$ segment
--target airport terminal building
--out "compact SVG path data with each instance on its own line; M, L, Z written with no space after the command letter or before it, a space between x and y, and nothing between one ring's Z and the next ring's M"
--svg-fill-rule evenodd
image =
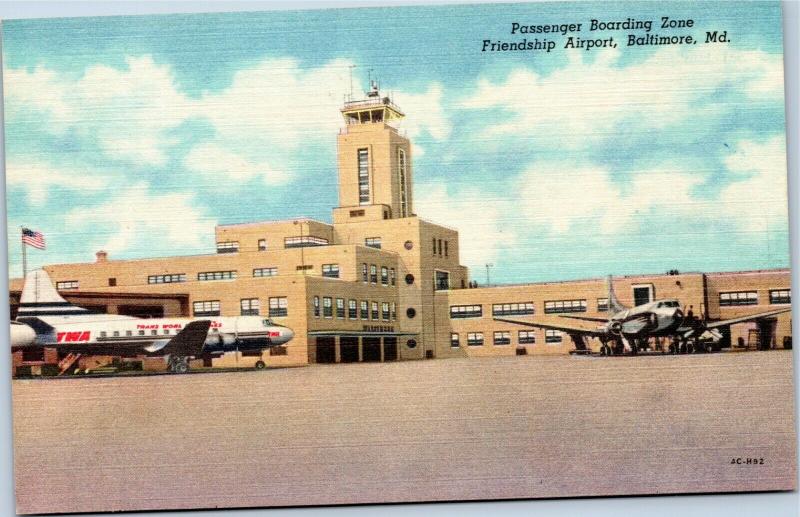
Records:
M45 268L65 298L104 312L145 316L210 316L263 315L294 330L295 338L285 346L273 348L263 354L263 361L272 366L343 362L378 361L496 355L566 354L575 347L570 338L560 332L494 321L494 317L510 317L517 320L556 318L566 313L602 317L608 314L606 279L473 287L467 268L459 264L459 238L457 230L419 218L414 214L411 142L397 130L394 123L404 117L400 108L374 90L364 100L345 103L341 110L345 124L338 136L339 207L333 209L332 224L306 219L219 225L215 230L217 253L117 261L100 250L95 262L51 265ZM713 319L725 319L791 304L789 269L719 273L672 273L614 278L614 288L621 302L632 307L659 298L676 298L684 305ZM725 342L735 345L757 340L769 346L782 346L791 335L791 312L724 330ZM12 312L22 281L11 281ZM229 365L231 357L215 358L214 365ZM587 344L596 351L601 343L591 339Z

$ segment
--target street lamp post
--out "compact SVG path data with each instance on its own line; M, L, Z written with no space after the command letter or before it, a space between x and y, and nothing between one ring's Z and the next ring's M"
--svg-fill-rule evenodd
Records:
M486 271L486 282L487 288L490 284L490 268L494 266L494 264L492 263L487 263L486 265L485 263Z

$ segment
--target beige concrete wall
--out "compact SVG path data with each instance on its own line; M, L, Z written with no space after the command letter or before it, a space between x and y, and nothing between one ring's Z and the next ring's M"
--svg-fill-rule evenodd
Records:
M397 149L401 148L406 152L409 213L413 213L413 195L411 190L413 185L411 163L411 146L409 140L398 134L396 129L382 122L349 125L338 135L339 201L340 207L354 207L359 205L358 165L358 149L367 149L369 153L370 191L370 204L390 206L390 218L400 217Z
M791 275L788 269L779 270L750 271L730 273L712 273L706 274L709 310L710 316L715 319L731 319L758 312L764 312L790 306L770 303L770 290L791 289ZM756 291L759 302L755 305L720 307L720 292ZM792 335L792 322L791 311L774 317L775 321L775 343L778 348L783 347L783 337ZM741 337L747 344L750 330L758 327L756 323L752 322L731 326L731 339L734 345Z

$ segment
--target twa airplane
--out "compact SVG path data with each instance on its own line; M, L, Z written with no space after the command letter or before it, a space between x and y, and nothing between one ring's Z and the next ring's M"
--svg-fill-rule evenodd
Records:
M62 298L44 270L36 270L26 276L17 317L11 326L12 351L33 347L51 347L70 354L126 356L146 355L166 357L169 370L175 373L185 373L189 368L189 358L219 355L228 351L259 352L267 348L284 344L293 338L294 332L286 327L274 324L271 320L257 316L141 319L129 316L93 313L86 309L73 305ZM260 360L256 366L262 368L266 365Z
M670 351L674 353L719 351L718 344L722 336L718 329L729 325L752 321L791 311L791 307L787 307L726 320L710 321L686 316L680 307L680 302L676 299L663 299L629 308L620 303L615 294L610 275L608 281L608 298L609 318L602 318L573 315L560 315L561 318L601 323L596 329L590 329L566 323L520 321L501 318L493 318L498 321L527 326L561 331L569 335L575 343L577 353L588 353L584 338L595 337L601 341L601 355L607 355L629 353L633 355L637 354L641 344L651 337L671 337ZM607 344L611 340L616 344L613 348Z

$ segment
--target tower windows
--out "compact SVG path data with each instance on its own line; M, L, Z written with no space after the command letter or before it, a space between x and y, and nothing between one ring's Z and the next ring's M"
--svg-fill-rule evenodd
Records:
M359 205L368 205L370 202L369 166L369 156L368 149L358 149L358 171L359 193Z
M406 155L404 149L398 147L398 176L400 205L400 217L407 217L408 213L408 196Z

